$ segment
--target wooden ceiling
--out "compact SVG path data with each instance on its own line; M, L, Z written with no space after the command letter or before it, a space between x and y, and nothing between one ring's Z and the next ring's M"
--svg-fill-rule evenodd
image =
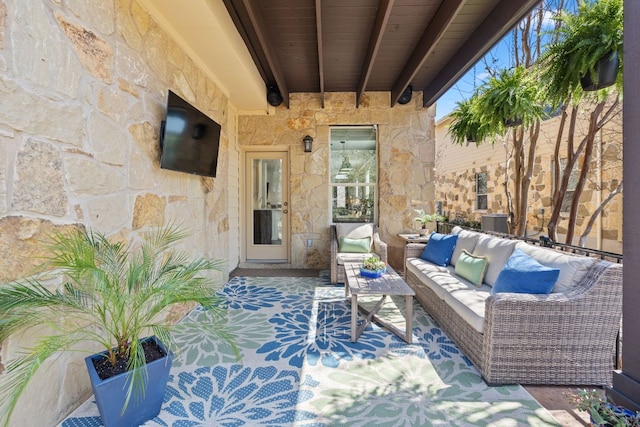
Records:
M360 105L363 93L369 91L389 91L391 95L391 107L395 105L409 86L423 93L423 105L430 106L472 66L523 17L540 1L537 0L223 0L267 87L277 87L288 107L290 93L303 92L321 93L323 105L325 92L356 92L356 105Z

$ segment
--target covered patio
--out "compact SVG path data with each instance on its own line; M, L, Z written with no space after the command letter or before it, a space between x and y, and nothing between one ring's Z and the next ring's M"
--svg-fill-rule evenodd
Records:
M37 267L43 254L40 243L50 232L80 225L132 240L146 229L172 221L185 224L192 232L186 247L192 253L227 261L220 282L224 284L236 268L323 270L329 268L331 208L329 168L332 129L344 126L375 126L379 172L374 217L389 248L389 263L401 270L404 242L395 235L412 227L413 209L432 206L436 100L536 4L537 0L490 0L441 2L363 1L352 2L193 0L187 5L169 0L58 1L54 2L0 0L0 188L1 282L23 277ZM190 175L160 168L159 134L166 114L167 90L173 90L222 126L216 178ZM283 155L287 166L285 199L287 211L285 256L273 264L267 255L255 258L248 254L252 235L251 192L247 179L253 154ZM11 425L56 425L91 394L87 379L66 367L81 364L81 357L63 356L29 387L17 408ZM633 329L624 331L623 370L616 373L610 395L630 408L640 409L640 339ZM636 278L640 263L634 262L640 241L633 214L638 209L640 170L625 166L625 278ZM640 83L630 78L625 83L625 142L626 166L639 157L640 109L635 96L640 90ZM625 67L634 71L640 56L640 4L625 1ZM624 325L637 325L640 289L629 279L624 283ZM15 355L18 342L0 343L0 381L5 364ZM308 135L314 139L311 151L306 151L302 140ZM191 311L187 308L170 315L177 319Z

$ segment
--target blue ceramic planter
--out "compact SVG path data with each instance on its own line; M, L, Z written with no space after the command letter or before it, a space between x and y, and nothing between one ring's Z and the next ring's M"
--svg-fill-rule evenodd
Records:
M91 360L103 357L107 352L103 352L99 354L86 357L85 361L89 374L95 399L99 410L102 421L105 427L121 427L138 426L146 421L155 417L159 414L163 401L164 394L172 361L172 355L156 337L152 336L142 340L154 340L163 350L168 355L147 364L148 376L148 382L145 388L145 395L143 399L137 401L133 395L123 414L122 411L126 398L128 385L127 380L128 372L104 380L100 379Z
M386 267L382 270L370 270L363 267L360 267L360 273L362 277L372 278L376 278L381 277L386 271Z

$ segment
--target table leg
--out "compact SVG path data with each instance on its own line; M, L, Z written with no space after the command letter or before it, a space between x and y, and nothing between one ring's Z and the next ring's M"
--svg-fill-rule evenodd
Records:
M406 299L406 321L405 340L408 344L412 344L412 331L413 309L413 296L407 294Z
M357 339L357 322L358 312L357 295L352 293L351 298L351 341L356 343Z

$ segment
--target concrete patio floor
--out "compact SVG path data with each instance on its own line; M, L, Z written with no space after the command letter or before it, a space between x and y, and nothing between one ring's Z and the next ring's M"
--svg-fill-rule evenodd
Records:
M570 395L575 394L580 387L546 386L525 386L523 387L564 426L570 427L585 426L590 426L588 415L584 412L577 411L574 404L571 400ZM258 277L317 277L321 270L307 269L293 269L273 268L269 266L255 264L254 268L238 268L230 273L231 277L237 276ZM593 388L588 385L583 388Z

